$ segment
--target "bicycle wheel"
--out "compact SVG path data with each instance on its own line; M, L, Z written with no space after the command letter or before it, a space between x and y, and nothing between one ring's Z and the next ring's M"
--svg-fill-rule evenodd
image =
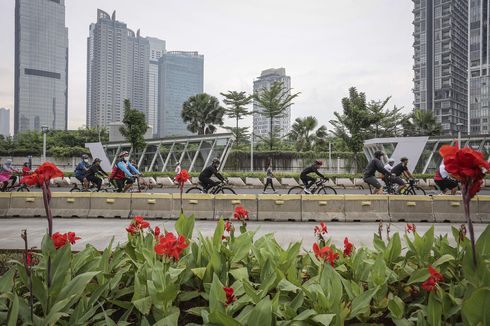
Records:
M303 194L304 192L304 188L301 186L295 186L293 187L288 190L288 194Z
M17 192L30 192L30 189L24 184L25 185L21 185L17 190Z
M316 193L319 194L337 194L336 190L332 187L328 186L322 186L322 187L318 189Z
M227 194L235 194L236 196L236 193L232 188L228 187L222 187L218 193Z
M80 188L76 187L75 187L71 189L70 188L70 192L80 192Z
M188 193L202 193L202 188L195 186L190 188L185 192Z
M425 190L419 187L415 186L408 189L405 193L407 195L426 195L426 194Z

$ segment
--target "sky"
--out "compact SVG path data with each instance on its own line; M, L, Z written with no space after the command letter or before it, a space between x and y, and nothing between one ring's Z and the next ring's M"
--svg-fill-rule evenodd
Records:
M407 112L412 108L413 48L412 1L398 0L224 0L65 0L69 43L68 128L72 129L84 126L86 111L86 49L89 24L95 22L97 7L111 14L115 9L117 20L124 22L134 31L140 29L142 36L149 36L167 40L167 50L197 51L204 55L204 91L221 99L219 93L231 90L252 92L254 79L265 69L284 67L291 80L292 91L301 93L292 107L292 119L311 115L316 117L320 124L328 124L335 111L341 111L341 100L352 86L366 93L368 100L379 100L391 96L390 106L404 107ZM13 129L14 77L14 0L0 0L0 29L2 33L0 45L0 107L11 108L11 129ZM249 117L243 124L252 125Z

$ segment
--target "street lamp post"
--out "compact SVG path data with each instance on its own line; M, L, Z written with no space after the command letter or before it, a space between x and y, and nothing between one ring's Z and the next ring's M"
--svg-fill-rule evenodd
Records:
M461 135L463 124L464 123L459 122L458 124L457 122L458 136L458 147L461 148Z
M251 145L250 152L251 150L250 161L250 171L253 172L253 163L254 147L254 134L252 131L251 136Z
M328 153L329 157L328 159L329 161L329 172L333 171L332 170L332 156L331 158L332 151L331 146L331 142L329 142L329 155Z
M46 162L46 141L47 133L49 130L48 126L44 125L40 127L43 134L43 152L42 163Z

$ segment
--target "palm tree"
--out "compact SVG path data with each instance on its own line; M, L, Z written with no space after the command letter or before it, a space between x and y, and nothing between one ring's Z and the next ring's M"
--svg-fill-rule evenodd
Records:
M211 134L215 132L217 128L216 126L223 126L223 117L225 113L225 109L221 107L217 98L205 93L201 93L190 97L183 105L183 107L181 115L184 122L188 123L187 129L192 132L200 135L207 134Z
M260 107L258 113L268 118L270 123L269 137L270 143L270 150L272 151L274 146L275 132L273 124L274 118L278 118L283 117L286 110L294 104L293 101L300 93L290 94L291 89L286 88L282 82L274 82L270 88L264 88L259 91L254 93L253 98Z
M322 146L322 144L325 144L325 138L327 135L327 128L323 125L316 129L318 125L318 121L314 116L309 116L304 118L297 118L293 124L291 132L289 134L289 139L295 142L295 146L297 151L309 151Z
M402 124L404 129L404 136L435 136L441 134L441 126L436 120L432 112L432 111L416 109L404 120Z
M228 106L225 110L225 114L232 119L236 119L236 127L224 127L229 130L234 134L236 141L236 148L239 148L241 141L246 139L248 127L239 128L239 120L241 120L246 116L252 114L252 112L248 111L247 105L251 103L253 96L245 94L246 92L229 91L226 93L220 93L224 98L223 102Z

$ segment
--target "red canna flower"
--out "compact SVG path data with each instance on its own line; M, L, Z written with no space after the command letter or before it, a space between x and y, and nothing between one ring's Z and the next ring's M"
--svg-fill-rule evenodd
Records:
M315 235L319 236L323 234L327 234L328 232L328 230L326 224L324 222L320 222L320 224L319 226L315 226L314 231Z
M407 223L406 226L406 232L409 233L413 233L416 231L416 227L415 224L411 223Z
M136 216L126 229L129 234L133 235L139 232L139 231L150 227L150 223L144 220L145 219L141 216Z
M175 258L175 260L179 260L180 256L182 252L188 245L184 236L180 235L177 239L172 232L167 232L164 236L160 236L158 244L154 246L154 249L157 254Z
M320 248L318 244L314 242L313 247L313 251L318 260L323 260L330 263L333 268L334 266L335 260L338 258L339 254L335 253L333 249L327 246Z
M58 169L56 165L50 162L45 162L40 166L32 173L28 175L23 177L20 181L20 183L24 183L30 185L41 185L41 183L57 177L63 177L64 175L62 171Z
M431 276L430 277L434 279L437 282L439 282L443 280L444 279L442 274L437 271L434 267L430 266L429 265L428 270Z
M33 253L30 251L28 251L26 257L27 265L30 267L38 264L39 260L33 257Z
M429 292L433 291L433 290L437 284L439 282L443 280L443 275L439 273L436 269L429 265L428 270L430 275L427 281L423 282L421 286L425 291Z
M154 230L154 235L157 239L160 234L160 232L161 232L159 227L157 225Z
M56 232L51 236L54 245L56 249L58 249L62 247L68 243L75 244L76 240L80 240L82 238L76 236L74 232L70 232L62 234L58 232Z
M190 178L190 176L187 170L186 169L182 169L179 174L176 175L175 179L179 184L182 187L184 183L188 181Z
M350 242L349 241L347 237L345 237L344 242L344 249L343 253L344 257L346 256L350 256L353 248L353 244Z
M226 301L225 305L228 305L236 301L236 298L234 294L234 289L232 288L224 287L223 289L226 295Z
M248 211L243 208L245 207L240 206L236 206L234 212L234 217L235 219L240 221L248 218Z
M226 239L226 236L222 235L221 238L222 241Z
M232 225L230 221L226 221L224 229L226 232L230 232L232 227Z

